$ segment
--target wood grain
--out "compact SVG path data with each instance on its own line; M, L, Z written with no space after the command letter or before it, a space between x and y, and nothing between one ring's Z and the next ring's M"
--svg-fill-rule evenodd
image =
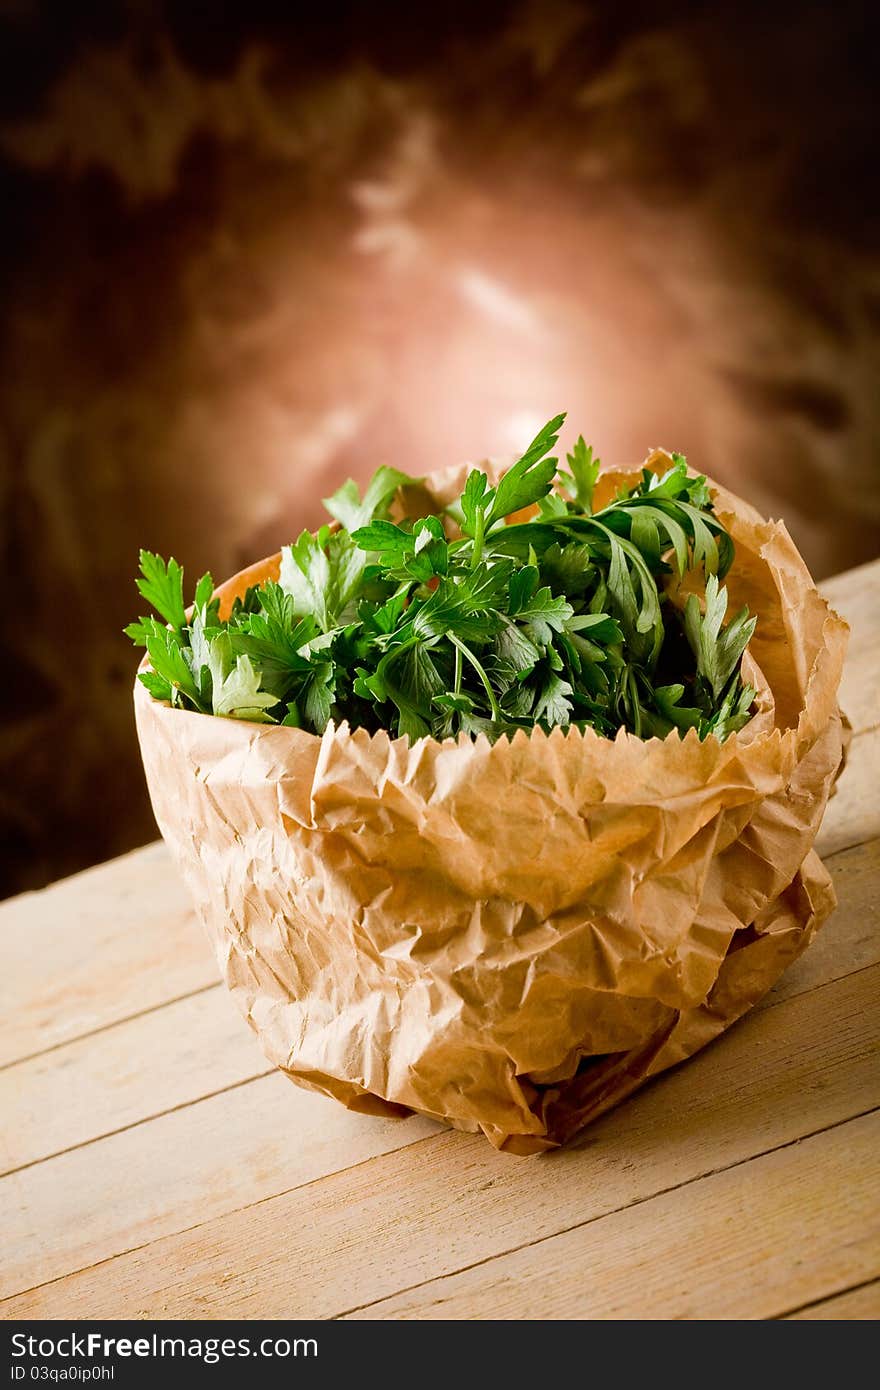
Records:
M880 991L879 965L749 1017L680 1070L667 1075L586 1131L579 1146L532 1162L497 1154L479 1138L443 1131L422 1142L173 1237L14 1300L3 1313L18 1317L144 1316L330 1317L404 1287L531 1242L751 1157L880 1104L877 1001ZM266 1141L279 1123L265 1125Z
M829 801L816 844L817 851L824 858L840 850L880 835L880 731L879 726L854 737L848 751L846 766L837 784L835 793Z
M0 1065L34 1054L215 983L219 975L204 933L195 920L181 884L163 844L156 844L53 885L50 889L18 897L0 906L0 930L3 936L4 968L0 977Z
M786 1320L875 1320L880 1318L880 1279L814 1304L788 1315Z
M452 1133L420 1119L396 1123L357 1116L272 1074L219 986L213 959L163 845L156 845L0 907L8 965L0 983L0 1105L7 1120L0 1156L10 1173L0 1181L3 1317L222 1316L493 1317L776 1317L806 1320L877 1316L880 1256L876 1200L880 1093L880 807L876 792L880 751L880 561L823 586L854 628L841 699L855 729L849 764L820 836L841 902L835 918L760 1006L712 1047L588 1129L577 1147L533 1161L498 1155L480 1138Z
M93 1140L270 1072L252 1033L239 1018L225 990L218 986L65 1044L0 1071L0 1112L7 1118L0 1141L0 1167L3 1173ZM766 1007L858 969L880 962L880 936L872 923L880 908L880 842L872 846L857 846L829 860L842 907L807 953L791 968L758 1008Z
M8 967L0 981L0 1066L128 1018L216 983L218 972L166 848L159 842L56 884L43 892L26 894L0 905L0 923ZM880 703L875 676L880 664L880 560L825 583L823 590L854 627L842 693L853 692L846 706L857 730L873 728L878 736L869 743L854 743L852 760L830 809L819 847L826 853L876 834L879 815L873 773L880 755Z
M880 669L880 622L877 617L880 606L880 559L823 582L820 587L822 593L849 624L851 629L847 658L840 690L840 703L857 733L880 725L880 691L876 675Z
M216 987L112 1026L0 1071L0 1111L5 1119L0 1141L0 1170L4 1173L111 1133L271 1071L250 1028L239 1017L227 992Z
M755 1006L757 1011L877 962L880 954L880 839L841 852L825 862L832 876L838 899L838 908L802 956L788 969L766 997Z
M444 1278L434 1280L351 1315L358 1318L433 1319L752 1319L778 1316L827 1292L880 1275L880 1215L875 1198L880 1175L880 1113L876 1112L787 1147L669 1193Z
M4 1238L4 1256L0 1278L0 1298L136 1246L292 1188L394 1148L407 1145L438 1128L419 1118L392 1122L353 1114L320 1096L294 1086L278 1072L9 1175L0 1183L0 1225Z

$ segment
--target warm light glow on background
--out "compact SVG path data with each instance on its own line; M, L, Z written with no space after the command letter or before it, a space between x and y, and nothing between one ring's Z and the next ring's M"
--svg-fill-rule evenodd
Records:
M131 615L136 550L145 544L224 577L320 519L320 499L350 473L363 480L382 461L417 472L522 448L549 416L568 409L563 450L581 430L607 463L638 462L652 445L670 447L787 523L819 575L873 556L879 533L876 256L871 243L875 93L854 5L806 7L793 26L788 7L667 5L649 22L639 8L522 0L414 11L386 31L377 6L348 21L311 12L291 28L256 4L207 27L150 0L89 31L85 15L62 25L39 5L12 7L1 124L7 279L0 391L8 600L26 602L29 619L3 638L28 700L13 695L2 773L6 794L7 874L23 887L152 835L129 714L132 655L119 630ZM61 772L45 751L60 724L71 731L71 754ZM58 627L59 595L81 615L82 642ZM83 848L82 798L103 806Z

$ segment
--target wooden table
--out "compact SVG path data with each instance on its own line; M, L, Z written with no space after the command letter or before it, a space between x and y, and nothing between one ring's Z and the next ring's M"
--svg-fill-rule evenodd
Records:
M535 1160L499 1155L481 1138L451 1132L418 1118L393 1122L358 1116L292 1085L269 1068L217 979L212 956L164 848L157 844L0 907L4 1005L0 1039L2 1306L5 1317L630 1318L866 1318L880 1314L880 932L878 926L880 847L880 561L833 580L824 589L854 627L842 702L856 730L847 770L824 823L820 842L841 900L837 915L761 1006L709 1049L591 1127L575 1148Z

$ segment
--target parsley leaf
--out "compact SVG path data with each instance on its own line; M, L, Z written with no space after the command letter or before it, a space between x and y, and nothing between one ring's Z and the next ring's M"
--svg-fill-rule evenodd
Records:
M369 482L362 500L357 483L350 478L331 497L324 499L324 508L346 529L352 533L365 526L377 516L384 516L389 502L399 488L417 481L405 473L387 466L381 466Z
M296 616L313 616L322 632L329 632L331 628L344 622L356 595L366 566L366 556L345 530L333 533L325 525L316 535L304 530L295 543L282 550L279 584L283 591L292 597Z
M746 608L722 631L722 624L727 608L727 591L719 586L717 577L711 573L706 583L705 612L701 614L699 601L696 595L691 594L686 603L684 623L686 635L697 662L697 673L707 686L716 701L720 699L727 684L739 663L756 625L756 619L749 617Z
M518 461L501 476L487 515L488 527L514 512L527 508L549 493L556 472L557 460L551 457L545 457L556 442L565 418L565 414L560 414L544 426Z
M582 435L577 440L572 452L565 455L571 472L560 471L560 476L566 491L581 510L591 514L594 488L598 477L601 465L600 459L594 456L592 447L587 447Z
M720 582L735 557L733 543L715 514L705 477L690 475L680 454L660 476L650 470L601 510L594 510L599 461L580 435L560 473L551 452L565 418L561 414L548 423L494 487L480 468L469 471L462 493L443 513L409 520L393 509L412 478L392 468L379 469L363 493L350 479L325 504L340 527L306 531L282 551L279 580L250 587L221 622L211 574L202 575L187 611L180 564L143 550L138 590L159 616L139 618L125 630L146 651L150 666L138 675L152 697L192 711L323 732L332 719L411 738L504 733L574 724L611 737L622 727L643 738L696 729L700 737L728 738L750 719L755 693L741 678L741 661L756 624L745 609L727 623L727 594ZM681 613L666 595L666 577L697 570L705 576L705 598L691 595ZM512 518L537 503L537 515L524 522Z
M139 592L172 627L179 629L185 625L186 619L183 597L183 569L172 556L166 563L159 555L143 549L140 552L140 566L142 577L136 581Z

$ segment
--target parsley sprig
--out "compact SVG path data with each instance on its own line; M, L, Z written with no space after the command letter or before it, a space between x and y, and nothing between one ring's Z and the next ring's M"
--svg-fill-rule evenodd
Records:
M690 475L680 454L662 477L643 469L641 480L598 511L592 505L601 463L580 437L561 470L552 453L565 417L553 418L494 487L480 469L470 471L462 495L443 513L406 521L392 519L394 500L417 480L392 468L380 468L362 495L351 479L324 503L339 527L303 533L282 552L279 579L250 588L222 621L210 574L201 576L190 609L185 608L182 568L142 550L138 590L160 617L143 617L125 630L150 658L140 678L154 698L202 713L302 727L321 734L331 720L416 738L484 734L492 738L537 726L578 725L611 737L622 727L643 738L691 729L723 739L748 721L756 692L740 678L741 659L757 621L745 609L725 625L728 592L720 585L734 558L734 543L714 513L705 477ZM705 574L705 599L690 595L682 611L671 599L669 580L696 569Z

